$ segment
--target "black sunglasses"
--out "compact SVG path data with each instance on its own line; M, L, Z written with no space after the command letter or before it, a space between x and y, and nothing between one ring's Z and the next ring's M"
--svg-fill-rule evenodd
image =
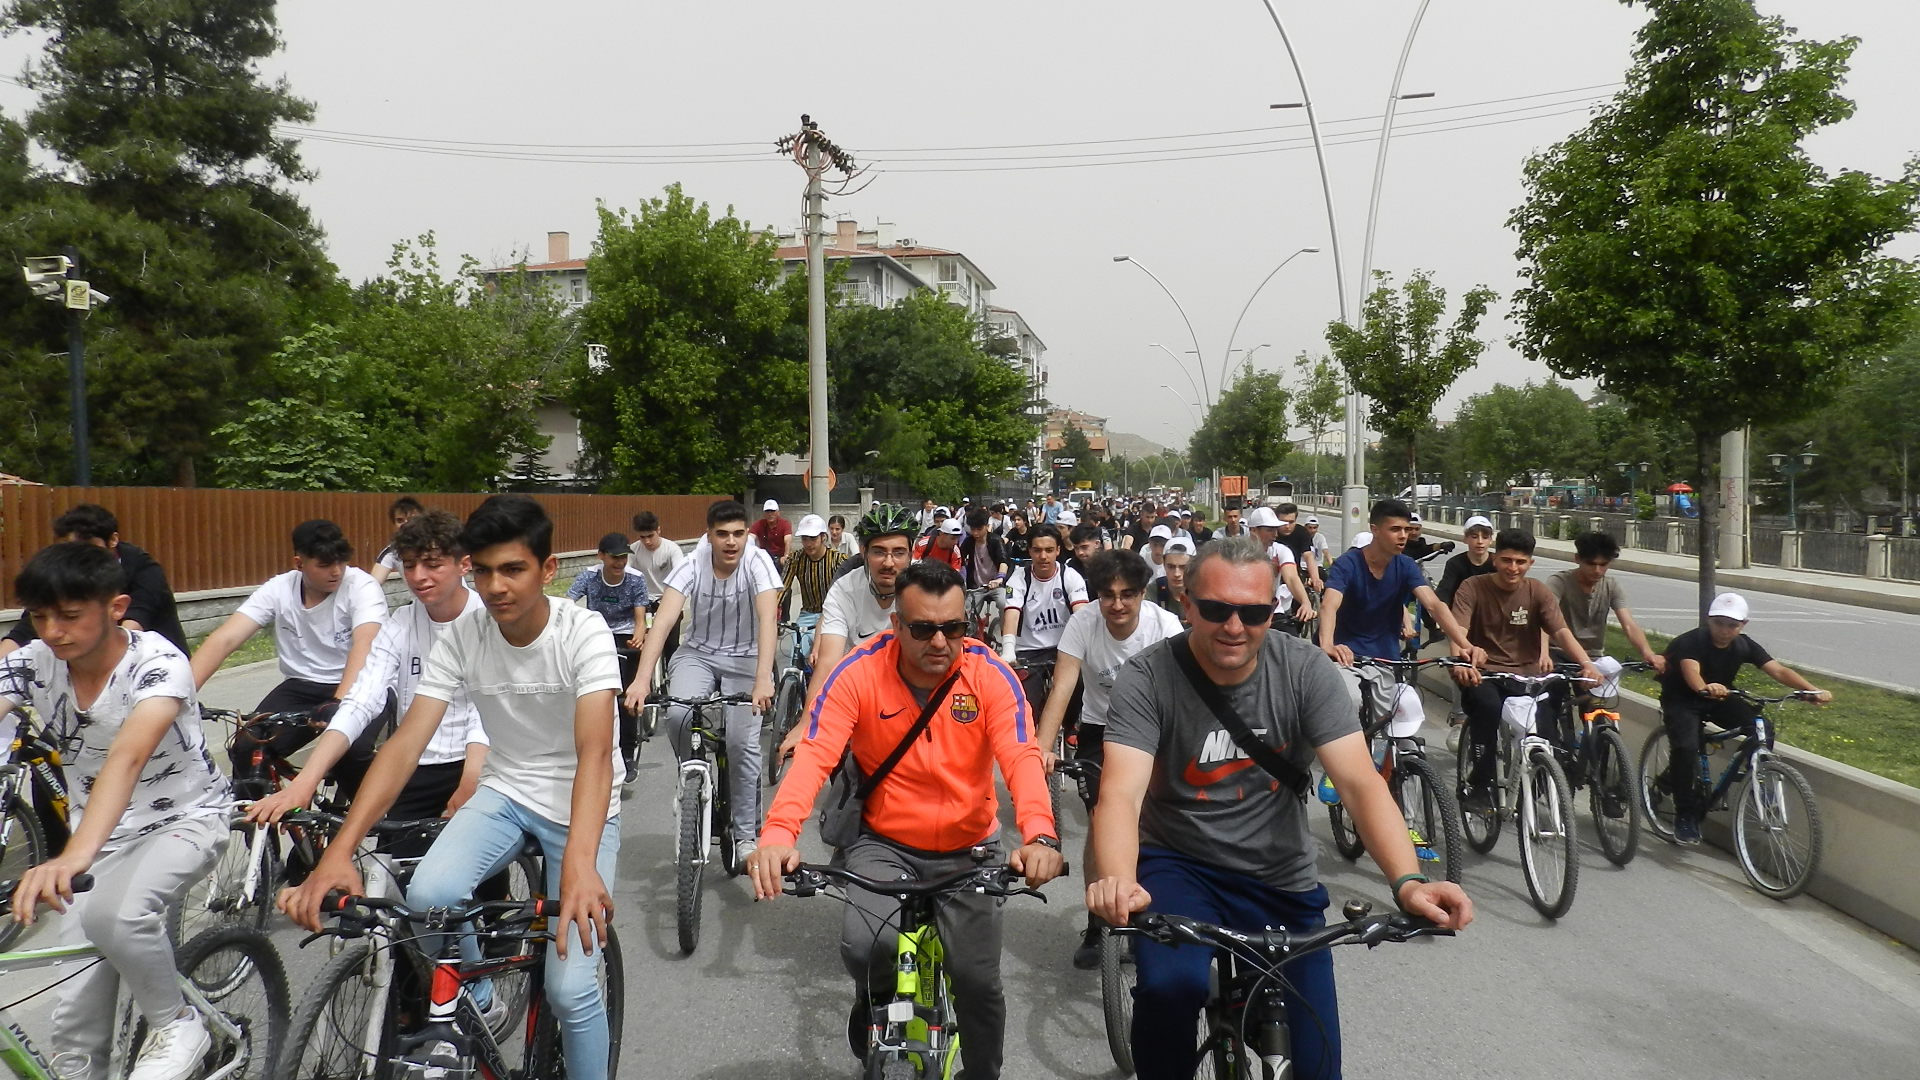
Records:
M1237 615L1244 626L1250 627L1270 625L1274 613L1271 603L1236 605L1214 600L1204 599L1194 596L1194 600L1199 616L1205 621L1215 624L1225 624Z
M929 641L937 631L949 639L956 639L964 635L969 626L965 620L955 620L946 622L914 621L904 623L905 628L917 641Z

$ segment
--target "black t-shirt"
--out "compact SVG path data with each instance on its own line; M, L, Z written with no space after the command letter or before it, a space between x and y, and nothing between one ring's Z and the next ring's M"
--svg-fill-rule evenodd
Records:
M1484 563L1475 566L1466 552L1462 552L1449 559L1445 565L1442 580L1436 588L1436 594L1442 602L1450 606L1457 591L1464 582L1476 576L1494 572L1494 565L1490 554Z
M1003 547L1006 558L1010 561L1025 563L1029 558L1028 548L1032 534L1031 529L1024 531L1010 530L1004 538Z
M1761 645L1743 633L1724 649L1714 648L1709 630L1697 627L1673 638L1665 653L1667 667L1662 679L1662 701L1703 701L1687 684L1681 671L1680 660L1691 659L1699 663L1703 682L1732 686L1742 663L1760 667L1774 659Z
M1147 548L1150 531L1150 527L1143 527L1137 518L1123 533L1123 540L1128 537L1132 538L1131 550L1143 553Z
M1278 536L1278 542L1290 549L1294 555L1297 563L1304 569L1307 557L1312 548L1312 537L1303 526L1296 524L1292 530ZM1326 567L1318 567L1324 576Z

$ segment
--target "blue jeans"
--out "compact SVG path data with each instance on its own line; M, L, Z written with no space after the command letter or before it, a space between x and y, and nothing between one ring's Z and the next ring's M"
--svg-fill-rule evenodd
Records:
M1154 897L1149 910L1194 918L1244 932L1283 927L1295 933L1324 927L1328 895L1323 884L1303 892L1284 892L1247 876L1213 867L1167 850L1142 847L1136 879ZM1196 1020L1208 996L1212 951L1195 945L1172 946L1134 938L1137 973L1132 1045L1138 1080L1188 1080L1195 1075ZM1286 1004L1297 1080L1338 1080L1341 1074L1338 1008L1331 953L1323 951L1288 964L1283 971L1298 993L1287 995Z
M562 859L569 828L532 812L492 788L482 787L453 817L416 868L405 903L415 910L460 904L471 899L480 883L508 866L522 849L525 837L532 836L544 854L546 895L559 898ZM574 936L562 961L550 942L544 969L547 1001L559 1026L569 1076L581 1080L604 1080L609 1074L610 1037L605 1009L598 983L599 950L588 956ZM617 817L604 825L595 866L611 892L620 837ZM461 940L462 959L474 963L481 959L478 943L469 936Z

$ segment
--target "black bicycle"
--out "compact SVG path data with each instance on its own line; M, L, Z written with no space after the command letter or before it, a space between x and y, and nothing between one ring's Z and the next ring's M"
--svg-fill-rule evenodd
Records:
M1359 719L1376 767L1401 809L1424 873L1456 883L1460 882L1464 855L1464 826L1457 800L1426 755L1424 739L1417 734L1418 726L1397 722L1391 709L1378 715L1373 695L1363 686ZM1357 825L1329 781L1321 779L1319 798L1327 807L1335 847L1347 860L1357 860L1365 849ZM1378 668L1395 676L1394 693L1420 693L1415 682L1419 669L1451 663L1444 659L1402 660L1354 657L1354 666Z
M1735 812L1733 835L1735 856L1753 888L1781 901L1802 893L1818 868L1823 842L1823 828L1813 789L1804 776L1774 751L1776 729L1767 709L1790 700L1817 700L1815 692L1799 691L1768 698L1731 686L1729 694L1754 707L1754 717L1746 726L1704 732L1696 780L1700 805L1710 812L1729 809L1729 796L1737 785L1742 785L1731 807ZM1639 760L1639 797L1650 828L1665 839L1674 840L1674 801L1670 775L1670 738L1664 726L1649 737ZM1712 776L1709 755L1737 738L1732 757L1716 781Z
M1621 715L1603 700L1575 701L1579 695L1570 692L1563 697L1568 730L1574 734L1573 747L1558 751L1568 781L1574 791L1586 788L1598 842L1606 858L1616 866L1625 866L1637 852L1639 832L1637 777L1618 725ZM1579 665L1561 664L1555 670L1572 680L1580 671ZM1622 670L1645 670L1650 666L1640 662L1622 662Z
M790 731L798 724L807 704L806 692L813 671L808 661L810 639L816 631L804 629L796 622L784 622L779 625L781 647L773 703L762 729L762 764L764 783L770 787L777 786L788 762L780 756L779 749Z
M1212 989L1204 1008L1204 1032L1195 1054L1193 1072L1198 1077L1211 1060L1215 1080L1315 1080L1295 1075L1292 1033L1286 1012L1285 965L1338 945L1358 944L1367 946L1454 934L1422 919L1399 913L1376 915L1365 901L1348 901L1342 909L1346 921L1297 935L1284 929L1242 932L1173 914L1146 912L1136 914L1128 926L1112 928L1112 937L1140 936L1168 945L1196 945L1214 950Z
M687 706L694 711L689 723L689 752L679 764L674 806L677 826L675 835L676 913L678 940L682 953L690 955L698 946L703 893L702 880L714 842L718 839L721 863L730 877L741 873L741 857L731 826L730 775L725 734L727 706L751 703L750 694L714 695L698 698L662 697L664 704Z

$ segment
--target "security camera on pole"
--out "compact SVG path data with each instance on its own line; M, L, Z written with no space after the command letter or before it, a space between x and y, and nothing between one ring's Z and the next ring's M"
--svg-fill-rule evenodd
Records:
M64 255L29 257L22 268L24 277L33 296L63 305L69 314L69 346L70 404L74 437L74 485L82 487L91 485L89 433L84 361L83 318L97 305L108 302L109 296L92 289L89 282L79 277L78 251L69 247Z

